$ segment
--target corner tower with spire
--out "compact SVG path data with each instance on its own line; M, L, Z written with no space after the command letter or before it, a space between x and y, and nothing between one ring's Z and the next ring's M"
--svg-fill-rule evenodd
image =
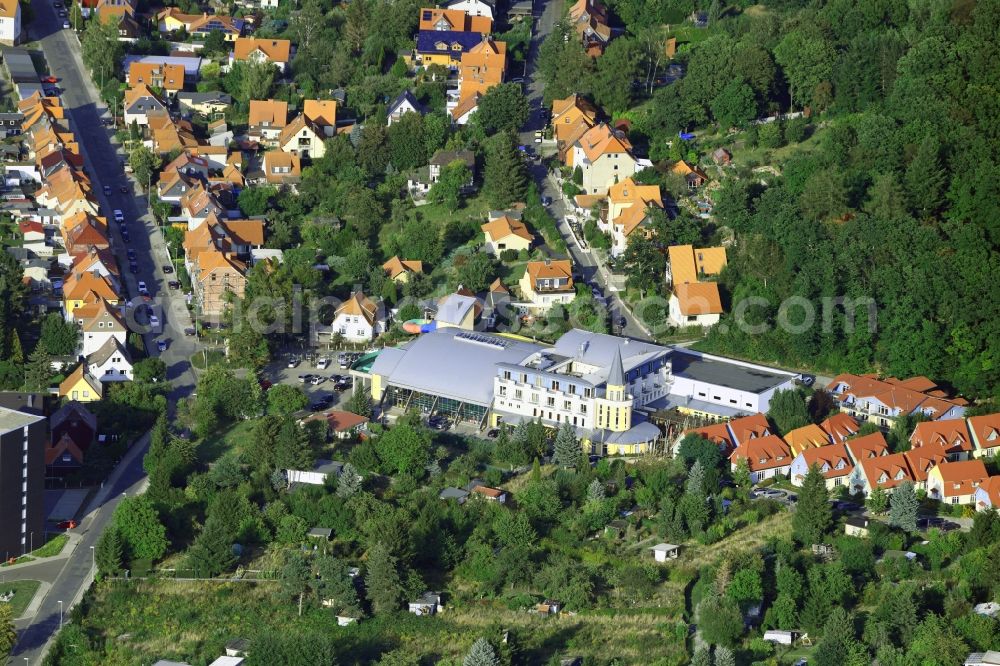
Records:
M631 427L632 397L627 391L627 381L623 366L620 348L616 349L613 355L606 384L604 397L597 400L597 413L596 424L598 429L605 429L614 432L627 432Z

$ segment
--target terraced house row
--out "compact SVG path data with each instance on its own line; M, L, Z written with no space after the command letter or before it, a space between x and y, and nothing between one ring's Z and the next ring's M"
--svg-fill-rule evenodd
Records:
M59 396L82 402L100 400L108 383L132 380L132 358L126 343L126 328L123 315L126 300L120 267L113 253L108 219L103 215L91 182L83 166L84 161L66 113L59 99L35 94L19 102L18 109L23 116L22 126L29 157L35 163L42 186L35 192L35 204L19 222L28 229L36 224L51 244L58 263L65 270L60 287L64 318L80 326L80 342L74 360L64 369L71 370L58 389Z

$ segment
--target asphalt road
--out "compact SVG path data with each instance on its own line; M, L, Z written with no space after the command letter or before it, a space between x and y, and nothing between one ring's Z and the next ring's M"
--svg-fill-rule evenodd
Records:
M589 283L597 284L606 298L614 323L613 332L624 336L645 340L652 339L638 323L631 311L623 305L617 294L611 292L597 262L589 251L585 251L577 246L566 219L567 211L561 195L543 164L531 162L529 170L541 194L550 198L552 202L547 208L555 218L577 272ZM547 113L543 106L544 83L537 75L537 59L540 47L562 16L563 6L562 2L535 0L534 5L535 20L525 75L525 91L532 111L528 122L519 136L521 144L537 151L540 146L534 143L534 132L544 128L547 121ZM626 318L625 328L619 328L617 324L621 317Z
M38 41L48 63L50 74L58 78L64 106L68 112L72 129L85 157L85 167L98 194L104 185L111 187L112 195L101 199L102 213L111 219L113 209L121 209L129 226L131 242L127 247L116 228L112 233L112 247L122 268L125 290L132 299L127 318L129 326L135 330L139 323L149 321L143 316L136 317L131 314L142 301L137 298L137 281L145 281L162 324L159 331L142 331L147 351L156 356L156 341L165 340L170 346L160 355L167 365L168 378L171 382L170 405L193 391L196 381L189 359L195 350L196 341L183 335L183 329L192 325L182 294L168 291L161 266L169 262L162 234L149 214L146 198L132 194L139 189L125 175L121 165L123 158L101 120L111 116L100 100L81 61L79 43L72 31L61 29L62 22L49 2L36 0L32 5L35 17L29 29L30 39ZM68 617L70 607L77 602L91 581L93 572L91 546L95 545L124 493L132 495L141 491L146 480L141 461L148 443L144 440L134 445L107 482L107 491L102 490L77 528L83 535L73 554L64 561L37 613L22 631L9 664L40 664L49 642L59 629L61 611ZM129 274L126 250L130 247L137 252L138 274ZM43 575L48 581L53 572L37 568L31 575ZM118 192L123 184L129 188L128 195Z

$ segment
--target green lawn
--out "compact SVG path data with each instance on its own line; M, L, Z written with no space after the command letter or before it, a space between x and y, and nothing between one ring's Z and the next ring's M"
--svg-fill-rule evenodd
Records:
M25 611L40 586L40 582L35 580L22 580L8 583L0 583L0 594L5 594L13 590L15 593L13 599L9 602L12 608L14 618L20 617Z
M199 370L204 370L211 366L216 365L225 361L225 356L223 352L219 350L209 350L198 352L191 357L192 366Z
M58 534L51 539L41 547L30 553L34 557L39 558L52 557L60 554L65 546L69 539L68 534Z
M225 432L207 437L198 444L197 456L199 461L212 462L231 450L239 451L249 435L252 425L252 421L244 421L234 425Z

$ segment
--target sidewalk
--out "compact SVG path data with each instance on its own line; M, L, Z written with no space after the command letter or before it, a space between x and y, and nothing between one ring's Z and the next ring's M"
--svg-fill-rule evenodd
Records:
M22 562L0 568L0 575L19 570L69 558L75 549L82 537L81 533L67 532L68 540L61 552L57 555L46 557L36 557L32 560L27 562ZM31 556L29 552L28 556Z

